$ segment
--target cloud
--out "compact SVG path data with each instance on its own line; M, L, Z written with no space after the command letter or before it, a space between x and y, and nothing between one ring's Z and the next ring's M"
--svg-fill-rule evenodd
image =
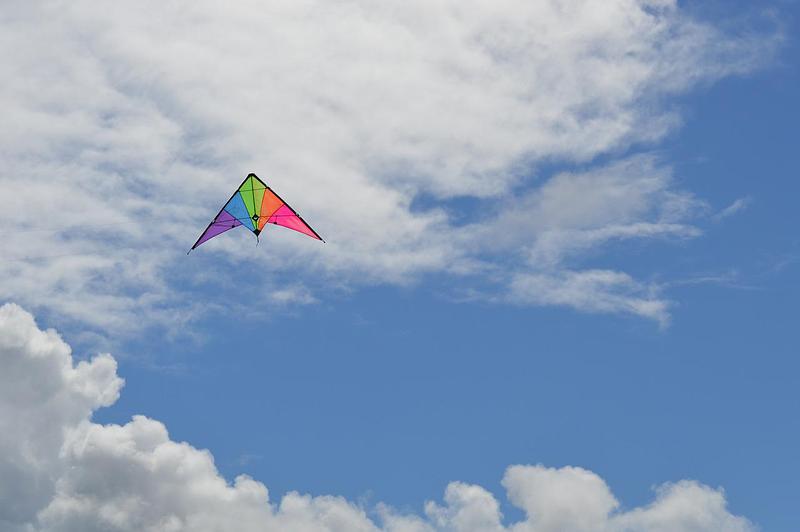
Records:
M678 190L673 186L671 171L653 156L639 155L587 170L558 173L537 188L505 198L497 214L468 228L470 234L476 234L475 242L485 248L503 251L525 247L532 251L531 261L536 263L557 264L570 255L614 238L646 238L661 234L694 234L691 228L681 226L679 222L690 219L706 205L687 192Z
M501 210L510 197L520 195L557 206L528 219L521 208L515 212L531 230L513 238L535 246L531 253L550 262L612 239L688 236L690 227L639 219L656 183L647 177L623 190L624 226L603 224L598 206L607 202L615 184L608 179L594 186L595 159L656 142L681 123L671 97L726 76L750 71L767 56L775 41L769 35L743 39L687 17L674 1L630 0L547 2L420 0L398 2L244 1L232 6L206 0L168 4L151 0L102 6L87 0L68 2L5 1L0 22L0 44L14 52L0 66L0 102L10 127L0 132L0 182L5 200L0 216L7 253L0 262L0 296L117 334L148 324L183 325L216 302L186 303L185 292L213 284L220 294L255 263L265 292L276 292L286 271L311 287L412 282L431 272L455 274L508 269L503 255L486 257L503 232L470 240L458 219ZM183 254L240 178L252 169L267 179L329 240L325 246L277 230L265 236L276 251L256 250L243 233L213 240L189 260ZM554 165L587 168L582 184L565 177L543 180L544 168ZM478 208L453 214L447 205L460 197L473 201ZM500 230L506 217L499 213L486 226ZM589 207L595 218L582 218L577 206ZM416 208L418 198L430 198L426 208Z
M69 347L54 330L40 331L32 316L14 303L0 307L0 458L0 530L11 532L216 532L226 530L248 531L369 532L568 532L591 531L749 532L756 529L748 520L729 512L723 491L690 480L659 486L654 501L643 507L624 510L602 478L580 467L549 468L539 465L516 465L508 468L502 480L509 502L525 512L524 520L506 524L497 497L482 487L454 481L446 487L443 502L427 502L421 515L403 514L384 504L369 509L337 496L314 496L291 492L273 502L265 484L243 475L229 482L218 473L211 453L171 439L163 423L138 415L125 425L101 425L91 421L92 412L117 400L123 383L116 373L116 361L108 354L75 364Z
M719 222L725 219L735 215L747 209L752 204L753 198L747 197L737 199L729 205L712 216L712 218L715 222Z
M506 298L511 302L523 304L560 305L591 312L616 312L633 314L653 319L665 326L669 323L668 302L658 298L658 287L645 285L636 281L626 274L609 270L562 271L556 274L517 274L512 278Z
M661 287L639 281L622 271L585 267L586 255L599 254L604 246L633 239L685 239L697 237L702 231L691 222L709 209L706 203L674 186L671 171L652 156L639 155L579 172L566 172L555 175L539 187L524 194L509 198L503 209L489 220L469 227L469 232L482 249L482 258L495 263L504 256L506 265L502 274L496 274L498 286L483 297L517 304L560 305L587 312L627 313L657 321L663 326L668 324L670 301L663 297Z

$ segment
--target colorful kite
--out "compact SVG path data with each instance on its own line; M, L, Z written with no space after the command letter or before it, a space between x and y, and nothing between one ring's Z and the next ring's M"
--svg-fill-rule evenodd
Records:
M267 224L275 224L289 228L324 242L322 238L284 201L256 175L251 173L244 180L238 189L223 207L201 235L189 251L194 249L208 240L235 227L241 226L252 231L257 237Z

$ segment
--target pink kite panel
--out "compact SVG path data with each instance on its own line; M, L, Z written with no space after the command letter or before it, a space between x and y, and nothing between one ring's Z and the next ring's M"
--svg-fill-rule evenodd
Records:
M269 218L268 223L272 223L286 227L302 233L316 239L320 239L309 226L292 211L288 206L284 204Z

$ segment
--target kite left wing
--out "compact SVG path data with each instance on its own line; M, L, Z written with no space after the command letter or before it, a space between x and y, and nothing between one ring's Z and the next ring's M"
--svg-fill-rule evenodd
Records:
M245 179L237 190L219 212L194 244L190 251L194 249L208 240L238 226L242 226L251 231L257 236L262 232L266 224L280 225L307 235L324 242L322 238L284 201L256 175L251 173Z

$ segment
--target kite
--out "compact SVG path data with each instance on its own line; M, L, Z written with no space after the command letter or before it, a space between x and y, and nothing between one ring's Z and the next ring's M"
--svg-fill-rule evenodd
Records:
M293 208L292 208L259 178L251 172L246 178L200 236L189 252L210 239L234 228L241 226L251 231L258 237L268 223L289 228L324 242L317 232L308 225Z

